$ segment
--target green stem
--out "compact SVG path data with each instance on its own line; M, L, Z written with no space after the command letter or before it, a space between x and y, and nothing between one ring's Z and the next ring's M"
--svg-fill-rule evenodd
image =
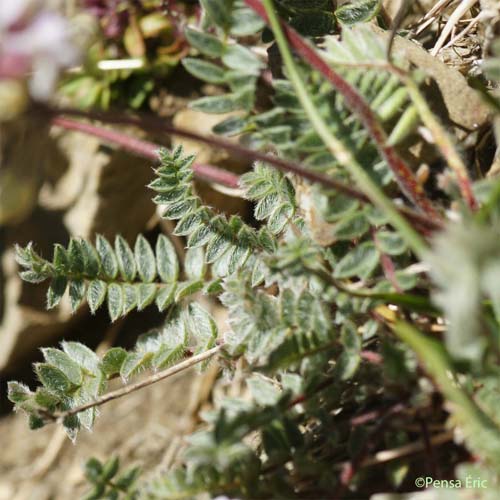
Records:
M402 236L418 257L422 258L426 251L426 243L399 213L392 202L372 180L355 158L353 154L332 134L310 97L299 73L274 8L273 0L262 0L269 19L270 25L281 53L288 77L293 86L302 106L312 125L325 144L336 158L352 176L366 196L371 200L373 204L384 212L393 226L400 232Z
M462 196L470 209L474 211L479 208L472 189L472 184L466 167L455 146L453 139L440 122L430 108L425 98L411 77L404 75L403 81L412 100L424 124L431 132L435 142L449 166L455 173Z
M498 451L495 447L496 443L500 443L500 430L493 420L486 414L466 392L462 387L457 378L449 356L442 343L423 334L418 330L406 322L398 321L390 327L397 336L414 350L428 373L434 380L446 399L450 401L455 407L454 415L460 420L461 426L467 429L469 444L474 445L474 438L479 434L489 433L491 447L479 451L496 459Z

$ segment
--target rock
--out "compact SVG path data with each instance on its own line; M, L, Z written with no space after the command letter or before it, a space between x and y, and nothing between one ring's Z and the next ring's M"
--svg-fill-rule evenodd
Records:
M0 125L0 226L16 224L28 217L36 205L39 190L45 178L49 183L56 182L67 166L54 139L50 137L49 129L44 121L23 116L15 120Z
M458 71L448 66L431 55L423 48L416 43L398 36L394 40L393 54L403 60L408 61L413 65L422 70L435 82L437 87L428 89L429 102L433 103L433 111L439 114L441 118L451 125L455 126L460 139L466 135L466 131L473 131L485 125L489 120L491 113L490 109L482 100L478 93L468 85L466 78ZM369 26L378 33L385 42L389 40L390 33L374 26Z
M154 176L150 162L101 145L99 140L77 132L64 132L57 130L51 134L26 125L12 132L17 141L2 142L2 159L7 162L7 168L13 165L20 174L19 179L37 185L28 209L9 219L11 225L2 229L5 249L2 256L2 285L3 305L0 318L0 336L2 343L0 354L0 374L12 371L22 365L22 361L30 358L37 347L54 342L75 328L89 313L85 306L75 315L71 315L69 304L65 300L53 311L45 311L46 285L34 285L22 282L17 275L18 270L13 257L13 244L25 245L31 240L43 256L50 258L56 241L66 246L71 235L92 239L97 231L112 240L118 232L131 242L145 228L155 211L150 190L146 186Z

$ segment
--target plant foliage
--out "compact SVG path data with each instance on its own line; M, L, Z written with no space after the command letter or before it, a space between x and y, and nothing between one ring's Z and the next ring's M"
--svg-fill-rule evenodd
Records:
M463 463L455 470L460 478L470 469L491 481L490 493L498 496L500 475L500 422L498 417L500 312L498 232L500 187L494 179L471 184L480 208L476 213L466 209L455 188L436 196L437 214L454 211L454 223L435 219L436 235L417 223L413 228L425 251L414 253L390 213L368 203L374 199L324 187L325 176L351 185L355 180L345 165L350 160L359 163L388 206L401 208L401 185L388 157L421 141L417 131L426 118L415 100L426 77L403 60L388 66L382 36L366 22L377 18L381 2L361 0L332 9L330 1L278 0L275 7L282 19L317 43L312 53L343 77L343 88L335 87L305 61L293 60L286 70L280 57L273 57L275 33L271 34L246 0L201 0L202 14L197 26L188 27L184 33L193 51L181 63L191 75L222 90L191 102L192 108L208 113L231 114L215 126L213 131L288 161L299 162L319 180L313 183L258 161L241 178L242 195L254 205L253 220L223 214L204 204L193 183L193 157L180 148L161 150L150 187L162 218L176 222L173 235L185 243L187 254L181 263L170 239L160 234L154 246L140 234L132 246L118 234L112 243L99 234L93 242L73 237L66 248L56 244L51 261L36 253L34 244L16 248L22 279L35 284L48 280L47 308L60 304L67 290L73 312L86 302L93 314L105 303L112 321L153 304L166 315L163 325L141 335L131 351L116 346L99 356L80 342L61 342L61 348L42 348L43 361L33 365L40 384L33 390L18 382L9 382L9 399L28 416L31 429L57 420L73 440L80 426L91 430L100 405L117 395L108 392L108 380L120 376L128 390L130 380L144 372L152 383L160 372L193 360L203 369L213 355L222 371L211 407L200 414L204 422L187 440L180 464L137 487L138 468L119 474L118 460L87 462L86 471L93 488L87 498L149 498L176 499L223 495L236 498L288 498L365 497L376 491L413 489L419 469L408 453L445 445L452 456L446 475L464 459L463 446L474 455L474 465ZM202 293L226 312L227 323L223 332L198 300ZM327 134L307 112L304 95L310 96L312 111L326 123ZM371 131L360 112L366 105L373 113ZM324 136L332 135L345 154L341 158ZM448 426L464 439L452 446ZM390 464L377 453L390 447ZM242 380L243 390L226 389ZM271 44L266 58L259 44ZM290 65L297 68L299 77L291 75ZM486 61L493 77L495 65Z

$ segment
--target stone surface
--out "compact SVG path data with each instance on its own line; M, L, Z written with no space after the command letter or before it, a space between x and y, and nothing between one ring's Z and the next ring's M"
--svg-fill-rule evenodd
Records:
M119 232L131 242L145 228L155 211L151 191L146 187L153 175L150 162L101 145L99 140L80 133L53 130L51 135L42 128L38 131L34 129L34 124L16 124L14 130L10 130L2 143L0 160L2 171L15 169L20 173L17 179L21 186L26 182L33 184L31 203L21 210L9 207L9 225L3 228L3 250L1 254L3 307L0 308L0 375L15 371L39 346L51 343L72 331L89 313L85 305L76 315L71 316L69 304L65 301L54 311L45 311L46 285L34 285L22 282L17 275L18 270L14 261L12 248L15 243L25 245L32 240L42 256L51 257L54 243L58 242L66 245L71 235L92 239L97 231L112 240ZM37 132L40 140L33 139Z

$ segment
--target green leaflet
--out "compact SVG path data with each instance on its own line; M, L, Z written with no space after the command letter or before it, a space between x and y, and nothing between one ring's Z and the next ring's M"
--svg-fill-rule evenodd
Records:
M234 0L201 0L202 5L209 17L211 21L217 25L225 30L228 30L231 24L231 8Z
M335 267L334 274L335 278L348 278L356 276L363 279L368 277L373 271L378 264L379 260L379 255L377 250L372 242L365 242L357 246L343 257Z
M153 282L156 276L156 262L154 253L148 241L140 234L136 240L134 251L137 264L137 269L142 282L149 283Z
M123 280L131 282L135 279L137 268L132 250L124 238L119 235L115 238L115 251L117 256L118 266Z
M107 285L104 281L100 280L94 280L90 282L87 291L87 301L89 305L90 309L93 315L98 310L103 303L106 297L107 291Z
M18 261L29 270L20 273L23 279L40 282L50 278L51 282L47 294L47 307L52 308L58 305L67 288L73 312L86 300L93 315L106 302L109 314L113 321L135 309L142 310L156 301L158 308L162 311L175 300L181 300L200 290L200 284L193 285L193 281L197 282L204 276L205 266L202 249L189 251L186 270L188 281L177 287L179 264L175 250L169 239L163 235L158 236L155 253L148 241L141 234L136 238L133 251L123 237L117 236L114 249L103 236L97 235L95 248L88 242L81 240L72 240L67 250L60 246L55 246L53 263L46 261L34 253L30 244L24 249L18 248ZM71 259L76 259L76 265ZM175 296L178 287L180 291Z
M340 22L348 26L368 21L377 15L380 9L381 4L381 0L354 0L339 8L335 11L335 15Z
M124 301L123 290L121 286L115 283L111 283L108 288L107 301L108 310L111 320L114 321L122 314Z
M194 58L186 58L181 61L187 71L197 78L213 84L222 84L225 79L225 74L223 69L212 63Z
M224 44L216 37L212 35L194 29L188 28L185 32L186 37L191 46L195 48L203 54L212 57L222 57L224 50Z
M174 248L169 239L162 235L160 235L157 241L156 248L157 266L158 273L163 282L167 283L176 281L178 274L178 259Z
M96 248L99 255L105 275L109 278L112 279L116 278L118 271L118 264L112 247L108 241L101 235L97 235L96 242Z

